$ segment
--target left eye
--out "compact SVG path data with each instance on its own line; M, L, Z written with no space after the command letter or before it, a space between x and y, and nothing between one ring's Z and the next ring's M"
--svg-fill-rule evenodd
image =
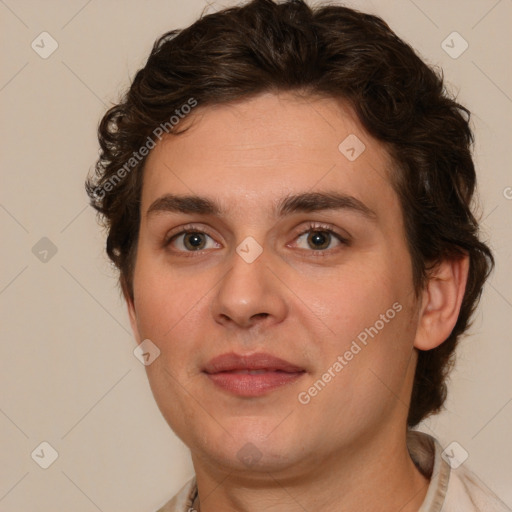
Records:
M333 231L329 229L319 228L311 228L299 235L298 240L307 236L306 243L312 245L314 251L322 251L328 249L330 244L333 240L333 236L341 245L347 242L339 235ZM310 249L311 247L305 247L305 249Z

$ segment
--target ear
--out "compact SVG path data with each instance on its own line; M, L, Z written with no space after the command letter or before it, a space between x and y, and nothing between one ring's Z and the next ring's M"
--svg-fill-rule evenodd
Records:
M137 343L137 345L141 343L136 316L135 306L134 303L134 299L129 291L129 287L124 277L121 277L121 286L123 295L127 305L128 314L132 330Z
M469 256L466 254L441 261L434 269L422 293L422 299L414 345L419 350L430 350L442 344L450 335L457 321L466 286L469 268Z

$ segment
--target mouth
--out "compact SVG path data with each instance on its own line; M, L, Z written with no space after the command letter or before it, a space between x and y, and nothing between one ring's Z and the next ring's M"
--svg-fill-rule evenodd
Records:
M296 372L287 372L282 370L266 369L256 369L252 370L244 369L234 369L236 370L233 370L218 372L217 373L243 374L255 375L268 373L269 372L290 373L298 373Z
M203 371L216 386L232 394L244 397L252 397L261 396L297 381L306 373L305 369L269 354L261 353L249 355L240 355L233 353L227 353L212 359L205 367Z

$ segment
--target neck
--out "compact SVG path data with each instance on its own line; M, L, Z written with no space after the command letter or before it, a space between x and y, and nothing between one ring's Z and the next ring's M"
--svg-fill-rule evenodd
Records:
M193 506L199 512L254 512L264 510L271 512L294 512L306 510L347 512L373 510L384 512L416 512L424 500L429 482L419 471L411 460L407 449L405 432L395 432L383 442L381 435L378 439L365 439L358 450L352 446L330 453L328 457L323 456L296 464L287 469L247 472L232 468L223 471L201 458L192 455L199 493L199 507Z

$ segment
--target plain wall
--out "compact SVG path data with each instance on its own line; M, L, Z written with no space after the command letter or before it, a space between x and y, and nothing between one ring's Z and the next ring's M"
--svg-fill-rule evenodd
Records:
M173 28L182 28L194 21L208 4L200 0L151 0L147 2L113 0L37 1L9 0L0 3L2 65L0 69L1 157L0 219L2 230L0 281L1 332L0 383L0 422L2 462L0 469L0 510L5 512L52 511L58 510L128 512L153 511L166 501L194 474L188 450L165 423L152 397L143 365L132 355L135 347L124 304L116 286L116 275L104 252L104 237L85 195L83 182L98 155L96 128L106 108L116 102L147 57L156 37ZM483 233L495 252L498 266L487 285L470 335L461 343L445 412L425 422L421 429L434 434L444 446L456 440L470 455L465 463L512 508L512 472L510 430L512 411L511 360L512 301L511 252L512 187L510 126L512 109L511 42L512 1L508 0L395 0L375 1L363 0L344 3L380 15L431 64L443 67L448 86L473 113ZM45 440L58 452L58 459L47 469L40 468L30 454ZM470 44L459 58L449 57L440 44L455 30ZM45 30L58 42L58 49L44 60L30 45L39 41L39 51L51 48L49 39L43 44L37 36ZM214 2L208 13L235 2Z

